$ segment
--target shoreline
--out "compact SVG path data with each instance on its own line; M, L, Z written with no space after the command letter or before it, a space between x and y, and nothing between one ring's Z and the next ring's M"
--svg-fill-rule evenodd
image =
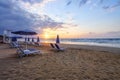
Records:
M67 48L81 49L91 50L102 51L104 52L105 51L113 53L117 53L120 54L120 48L116 47L104 46L93 45L89 45L75 44L70 44L60 43L60 47ZM48 43L43 42L45 43L41 42L41 44L47 46L51 47L50 44L51 43L46 42ZM2 49L6 48L5 46L0 46L0 49ZM5 43L0 43L0 44L4 44ZM22 43L20 42L20 44L24 44ZM8 48L10 47L7 47L7 49ZM53 44L55 44L54 42ZM33 44L32 46L34 46Z
M108 52L120 54L120 48L114 47L103 46L89 45L83 45L69 44L59 44L62 46L66 48L69 47L70 48L83 49L93 50L102 51L107 51Z

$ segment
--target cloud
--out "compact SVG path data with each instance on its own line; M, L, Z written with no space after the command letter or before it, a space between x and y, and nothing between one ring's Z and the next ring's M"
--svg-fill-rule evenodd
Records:
M36 29L37 31L37 28L41 29L47 27L55 28L62 27L63 22L62 24L62 22L57 22L53 20L53 19L46 15L42 15L42 16L40 15L31 13L25 10L23 6L22 9L19 4L19 0L0 0L0 32L4 32L2 31L6 29L15 30L30 29ZM28 2L37 1L44 1L42 0L22 0L25 1L30 1ZM52 0L47 0L50 1Z
M66 5L70 5L72 2L73 1L68 1Z
M106 33L105 32L104 36L111 37L120 37L120 31L114 31Z
M48 3L53 1L57 1L55 0L18 0L19 2L23 2L23 4L26 3L24 4L28 3L27 4L29 3L31 5L39 5L39 7L43 7Z
M114 10L116 8L120 6L120 1L117 2L116 0L114 3L111 3L109 1L107 1L107 4L110 4L106 6L104 3L106 0L77 0L77 1L80 1L78 2L79 3L79 7L81 7L87 4L90 4L89 6L91 7L93 7L93 6L95 7L94 5L97 5L101 7L101 4L103 9L105 9L105 10ZM74 1L73 0L68 0L67 4L66 5L70 5L70 4L75 2L75 0ZM114 4L115 3L115 4ZM100 5L99 5L100 4Z
M18 0L17 2L19 3L19 7L24 8L24 10L25 10L31 13L38 14L42 16L42 15L47 13L45 13L46 11L45 10L45 6L49 3L56 1L57 0Z
M34 25L34 29L35 27L37 30L38 27L45 28L50 28L54 29L62 27L60 28L64 27L61 25L65 24L61 22L57 22L53 20L49 17L46 15L43 16L38 16L36 20L34 17L34 23L33 21Z
M90 0L81 0L79 3L79 5L80 7L88 2Z
M88 38L89 37L90 38L94 37L93 38L99 37L97 38L119 38L120 36L120 31L113 31L109 32L103 33L98 33L90 32L86 34L83 35L83 37L87 37Z
M20 25L24 27L23 23L24 24L29 25L30 22L28 20L30 19L24 16L28 15L27 14L24 10L20 9L15 3L10 0L4 1L6 0L0 0L0 22L1 20L0 28L9 28L7 29L12 28L13 30L13 26L15 28L19 28L20 26Z
M107 6L103 6L103 9L111 11L120 6L120 1L115 4Z
M85 4L91 0L77 0L79 1L79 5L80 7L84 5ZM67 4L65 5L69 5L74 1L72 0L68 0Z
M30 4L40 3L45 0L22 0L22 1L24 1L24 2L29 2ZM21 1L21 0L20 0Z

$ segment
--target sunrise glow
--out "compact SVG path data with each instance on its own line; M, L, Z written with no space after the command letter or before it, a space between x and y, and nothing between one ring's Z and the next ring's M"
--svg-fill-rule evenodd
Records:
M9 1L10 5L14 5L10 8L10 11L6 12L9 8L9 4L7 4L8 6L6 7L3 5L0 6L4 8L0 8L1 13L0 14L1 15L0 19L2 23L0 25L0 34L2 34L4 30L4 29L19 30L30 29L37 32L39 35L39 37L48 39L49 38L56 38L56 35L59 34L61 38L89 38L104 37L119 37L120 35L120 28L119 24L120 18L120 6L119 0L108 0L110 1L105 0L11 0L13 1ZM70 1L72 1L68 4L66 4ZM80 1L80 5L77 3ZM9 26L7 25L6 24L6 23L10 25Z
M44 36L46 39L50 38L50 36L46 33Z

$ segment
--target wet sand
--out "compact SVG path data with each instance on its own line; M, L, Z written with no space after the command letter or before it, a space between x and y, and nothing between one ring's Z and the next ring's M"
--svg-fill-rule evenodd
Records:
M60 46L65 48L65 51L61 52L62 51L58 52L57 51L52 49L49 45L50 44L42 44L44 45L39 47L37 46L29 46L29 48L33 48L41 50L42 54L43 55L31 55L26 57L20 58L17 57L16 49L15 48L11 48L7 45L9 44L0 44L0 80L119 80L120 78L120 55L119 48L115 48L103 47L94 46L76 45L67 45L65 44Z

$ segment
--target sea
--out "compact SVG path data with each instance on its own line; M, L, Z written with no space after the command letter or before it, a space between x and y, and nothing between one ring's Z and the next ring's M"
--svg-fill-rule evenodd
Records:
M68 38L70 39L67 38L65 39L60 39L60 43L65 44L69 44L82 45L88 45L99 46L112 47L120 48L120 38ZM56 41L56 39L40 39L40 42L51 43L55 43ZM36 41L36 40L37 39L33 40ZM19 40L22 41L24 40Z

